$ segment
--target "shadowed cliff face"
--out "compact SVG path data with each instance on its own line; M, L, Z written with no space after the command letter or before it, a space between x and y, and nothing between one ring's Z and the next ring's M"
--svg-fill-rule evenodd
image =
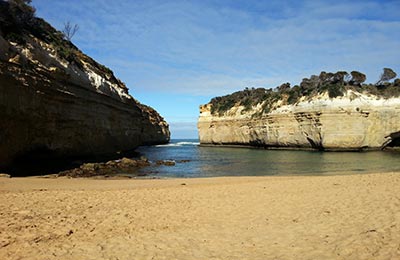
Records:
M23 21L18 26L14 26L15 18L10 16L8 3L0 0L0 83L0 167L6 167L14 160L30 154L47 155L52 158L107 156L131 150L140 145L165 143L169 142L170 135L168 125L156 111L149 107L141 104L129 95L126 86L115 77L111 71L85 55L69 42L64 41L60 34L43 20L36 18L29 18L34 20L24 27ZM68 52L69 56L64 57L60 52Z

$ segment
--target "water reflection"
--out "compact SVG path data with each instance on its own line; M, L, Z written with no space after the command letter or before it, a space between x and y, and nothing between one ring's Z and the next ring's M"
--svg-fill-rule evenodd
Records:
M253 176L276 175L321 175L377 172L400 171L400 160L398 160L400 154L396 153L376 151L377 152L328 152L306 151L266 150L239 148L213 147L200 147L189 142L179 146L179 141L175 141L171 146L143 147L138 150L153 161L160 160L191 160L186 163L177 163L175 167L161 166L149 168L142 170L147 173L156 172L157 177L202 177L225 176Z

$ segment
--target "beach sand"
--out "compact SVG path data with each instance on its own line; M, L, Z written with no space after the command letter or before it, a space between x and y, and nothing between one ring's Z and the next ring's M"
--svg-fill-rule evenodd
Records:
M108 180L86 179L0 178L0 259L197 259L396 259L400 259L400 173L383 173L379 174L330 176L245 177L193 179L141 180L136 179Z

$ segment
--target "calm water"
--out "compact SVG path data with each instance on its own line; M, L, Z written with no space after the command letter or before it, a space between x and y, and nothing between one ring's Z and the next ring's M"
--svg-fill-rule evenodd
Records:
M204 177L227 176L253 176L276 175L322 175L379 172L400 171L400 153L375 151L377 152L328 152L306 151L265 150L257 149L213 147L198 147L198 140L172 140L170 144L148 147L141 147L137 150L151 161L162 160L173 160L177 162L175 166L156 166L143 169L142 172L147 174L151 177L155 176L160 177ZM178 160L191 160L188 162L183 163Z

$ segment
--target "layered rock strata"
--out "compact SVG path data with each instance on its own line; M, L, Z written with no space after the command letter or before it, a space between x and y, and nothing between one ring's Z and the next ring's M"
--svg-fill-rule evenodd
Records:
M200 144L227 145L248 145L269 148L300 148L305 149L309 148L323 150L347 150L380 149L389 146L399 145L400 133L400 98L384 98L360 93L356 91L348 90L341 96L330 98L326 92L309 99L303 98L294 104L283 104L281 99L273 103L270 113L263 113L261 103L246 110L244 106L236 105L221 114L211 113L212 107L211 103L201 106L198 124Z
M0 30L0 168L8 166L15 159L28 154L37 154L76 158L88 156L109 155L130 150L140 145L167 143L170 137L168 125L156 111L149 107L141 104L128 94L128 89L111 71L84 54L69 42L63 39L62 34L40 19L31 17L27 26L23 21L15 25L15 17L24 17L18 9L19 15L10 16L9 3L1 0L0 17L1 23Z

